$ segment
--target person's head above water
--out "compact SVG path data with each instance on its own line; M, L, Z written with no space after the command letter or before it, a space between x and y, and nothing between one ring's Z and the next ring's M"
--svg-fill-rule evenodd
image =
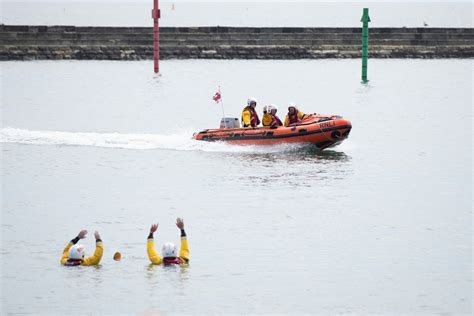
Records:
M85 246L81 244L75 244L69 249L68 254L68 258L71 260L83 260L85 257ZM76 242L81 239L82 239L86 238L87 232L88 234L87 230L81 230L76 238L77 238ZM100 236L98 232L96 230L94 234L96 239L96 240L100 240Z
M176 258L177 256L177 248L175 244L170 242L163 244L162 250L163 258Z
M86 238L87 230L83 229L79 233L76 237L71 240L64 249L60 261L61 264L67 266L72 266L85 265L85 266L98 265L99 264L103 254L103 244L100 236L97 231L94 232L94 236L96 240L96 247L94 253L90 256L86 257L85 246L81 244L78 244L79 240Z
M74 260L80 260L84 259L85 255L85 248L83 245L77 244L70 248L68 254L68 258Z

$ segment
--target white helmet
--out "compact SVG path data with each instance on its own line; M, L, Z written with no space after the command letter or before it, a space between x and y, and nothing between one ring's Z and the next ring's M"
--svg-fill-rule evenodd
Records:
M174 243L165 243L162 248L163 257L166 258L173 257L177 257L177 249Z
M255 104L256 107L257 101L255 98L252 97L248 99L247 104L248 106L252 106L250 105Z
M263 108L263 112L268 112L267 106L264 106Z
M291 107L295 108L296 111L298 111L298 109L295 103L294 102L290 102L288 106L288 109L292 108Z
M85 249L83 245L74 245L69 249L68 256L69 259L74 259L79 260L84 258L85 254Z
M272 113L273 110L275 110L275 114L276 113L278 109L277 108L275 105L269 105L267 110L268 110L269 113Z

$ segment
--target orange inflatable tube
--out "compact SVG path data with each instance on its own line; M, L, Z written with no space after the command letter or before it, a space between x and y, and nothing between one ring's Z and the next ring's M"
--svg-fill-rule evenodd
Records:
M245 145L271 145L285 143L306 143L315 144L318 148L323 149L338 145L348 138L350 132L352 127L351 122L339 116L322 116L315 114L306 114L301 122L286 127L282 126L278 127L234 128L208 129L194 134L192 139L206 141L224 141L232 144Z

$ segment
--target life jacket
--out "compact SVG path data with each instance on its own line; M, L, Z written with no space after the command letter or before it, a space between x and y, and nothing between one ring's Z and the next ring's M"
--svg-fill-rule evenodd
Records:
M248 110L251 114L250 125L251 127L255 127L259 125L260 123L260 121L256 112L253 107L248 106L243 110ZM242 123L243 121L243 116L242 118Z
M64 265L67 266L77 266L82 265L83 261L82 259L68 259L65 263Z
M262 126L271 126L272 120L271 114L264 112L262 119Z
M178 257L174 257L176 258L163 258L163 263L166 264L180 264L184 262Z
M283 125L280 119L275 115L271 115L272 119L270 126L281 126Z
M289 122L288 124L293 124L297 123L301 121L298 115L298 111L294 111L296 112L292 115L291 116L288 112L288 116Z

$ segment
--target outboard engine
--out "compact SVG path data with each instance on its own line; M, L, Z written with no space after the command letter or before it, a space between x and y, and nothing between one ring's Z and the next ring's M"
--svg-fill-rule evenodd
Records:
M228 128L240 128L240 121L237 119L239 118L222 118L220 123L220 127L221 129Z

